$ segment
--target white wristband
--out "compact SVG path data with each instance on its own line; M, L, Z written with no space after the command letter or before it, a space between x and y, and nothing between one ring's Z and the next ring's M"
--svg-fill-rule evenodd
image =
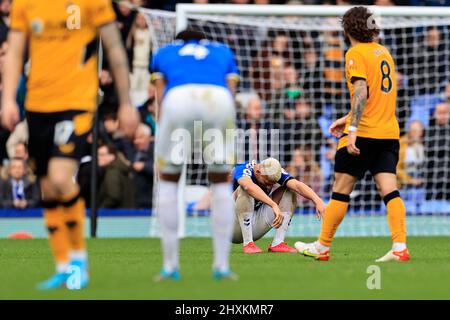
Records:
M348 129L349 132L356 132L357 131L357 127L353 126L349 126Z

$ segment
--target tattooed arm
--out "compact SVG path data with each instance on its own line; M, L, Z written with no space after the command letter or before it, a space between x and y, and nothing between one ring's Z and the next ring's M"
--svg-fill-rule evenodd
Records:
M356 130L351 130L352 128L356 129L358 126L365 108L367 100L367 85L365 80L356 80L353 85L354 87L354 93L352 98L351 105L352 110L348 136L347 149L349 153L356 156L360 154L360 150L356 146Z
M130 92L129 70L127 56L123 46L120 34L118 29L116 23L109 23L99 28L99 32L108 58L110 69L114 79L119 99L120 107L118 113L119 121L121 128L126 135L130 137L133 136L139 122L139 116L131 101Z
M356 80L353 85L354 87L354 94L351 102L352 110L352 115L350 123L350 127L351 126L357 127L359 123L365 108L367 100L367 85L365 80Z

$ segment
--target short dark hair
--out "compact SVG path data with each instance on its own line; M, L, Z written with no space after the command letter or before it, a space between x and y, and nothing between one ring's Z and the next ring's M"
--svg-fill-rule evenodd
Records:
M344 15L341 22L343 28L346 35L350 36L356 40L360 42L366 43L371 42L380 34L380 30L373 20L373 15L367 8L362 6L357 6L359 7L354 7L348 10Z
M103 116L103 120L112 120L116 121L118 119L118 115L116 110L108 110L104 112Z
M109 143L104 143L106 144L100 144L98 148L99 149L105 147L107 150L108 154L110 154L116 156L117 156L117 150L115 146L113 144Z
M189 28L182 31L177 34L175 39L178 40L186 41L191 40L202 40L207 39L207 38L206 34L202 31L197 29Z

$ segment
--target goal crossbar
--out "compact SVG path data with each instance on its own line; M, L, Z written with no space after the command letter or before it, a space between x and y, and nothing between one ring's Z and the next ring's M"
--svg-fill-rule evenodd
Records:
M188 24L188 16L191 14L216 14L221 15L225 14L236 15L271 16L340 16L354 6L347 6L293 5L243 5L221 4L176 4L177 27L177 31L185 29ZM383 7L381 6L368 6L373 13L377 15L389 16L432 17L450 17L450 7L426 7L404 6Z

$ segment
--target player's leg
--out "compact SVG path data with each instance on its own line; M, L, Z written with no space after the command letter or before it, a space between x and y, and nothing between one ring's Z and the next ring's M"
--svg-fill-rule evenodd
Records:
M213 230L213 246L214 248L213 277L217 279L229 279L234 280L238 277L231 272L229 264L229 259L235 214L234 213L234 204L232 194L232 185L229 176L234 160L234 149L230 147L234 144L234 140L227 140L227 130L235 130L235 115L234 102L230 93L226 90L222 88L214 88L208 87L199 89L199 98L198 111L202 116L204 132L204 138L211 137L215 137L212 144L203 143L203 151L204 159L208 167L208 175L211 187L212 198L211 207L211 211Z
M338 227L342 221L346 213L350 199L350 194L352 191L357 180L355 176L344 173L336 173L332 191L331 199L326 208L319 238L319 243L326 248L330 246Z
M394 260L401 261L405 261L409 260L409 253L406 246L406 211L405 206L398 190L397 189L397 179L395 174L389 173L379 173L373 177L377 184L381 196L387 208L387 217L393 243L392 250L388 252L385 256L377 260L377 261L381 262Z
M69 253L64 255L69 257L70 265L68 272L81 275L79 281L73 283L80 288L84 287L89 283L86 245L84 237L85 213L85 202L80 196L80 189L74 178L78 167L78 160L85 154L86 138L92 127L92 113L79 111L69 111L47 115L52 119L51 156L48 162L46 175L41 181L41 187L45 206L55 202L54 208L49 212L45 212L46 219L48 224L58 224L57 228L49 226L51 246L54 252L60 252L57 256L61 256L62 247ZM59 266L65 263L58 262Z
M67 228L64 222L64 216L59 204L58 193L52 186L47 176L48 170L48 166L54 147L54 135L55 115L26 112L29 134L29 144L28 144L30 159L35 162L36 168L36 173L39 179L41 194L41 205L44 209L44 220L48 234L49 244L55 263L56 273L48 279L38 284L38 289L44 290L58 288L64 285L68 276L68 272L70 261L70 244L67 232Z
M161 229L161 242L163 254L163 266L159 275L154 278L155 281L159 281L170 278L177 281L180 277L179 272L180 267L179 262L179 250L178 227L178 182L180 175L179 173L172 174L164 173L160 173L160 178L158 184L156 206L155 206Z
M54 190L57 194L57 198L60 205L60 209L63 213L63 218L67 231L70 247L70 272L76 274L80 274L80 288L85 287L88 283L89 279L88 272L88 264L86 243L84 235L85 217L86 212L85 201L80 195L80 188L74 177L78 169L80 159L86 154L87 146L87 136L91 132L94 116L92 112L88 112L73 110L55 114L57 118L55 126L55 133L53 141L54 145L52 156L49 162L47 180L49 184L49 189Z
M58 193L59 210L61 210L70 247L70 251L69 255L71 268L70 272L76 272L80 271L80 288L85 287L88 283L89 278L88 273L88 256L84 232L85 222L85 201L80 195L80 187L75 181L74 177L78 168L78 160L67 158L55 157L50 160L47 178L50 188ZM79 267L79 271L74 269Z
M234 229L235 230L235 234L239 232L240 236L234 235L233 243L243 243L243 252L248 254L259 253L264 252L254 244L254 237L253 233L254 227L254 217L256 213L254 211L255 205L255 201L253 197L249 195L247 191L240 187L235 190L235 209L234 207L237 222Z
M350 194L357 180L357 177L346 173L339 173L335 172L335 181L333 185L331 198L326 208L322 223L320 235L318 240L312 243L295 242L296 249L305 256L313 257L317 260L325 261L329 260L329 253L332 241L336 232L346 213L350 199Z
M315 242L308 244L301 242L296 242L295 246L298 251L306 256L325 261L329 260L329 252L331 244L338 227L342 221L348 208L351 193L357 180L363 177L369 166L372 156L372 139L363 138L357 137L356 146L360 149L360 156L354 156L349 154L346 147L347 141L347 135L339 140L338 150L335 157L335 180L333 184L331 198L326 208L321 228L319 239Z
M232 186L228 179L229 173L227 168L226 172L209 172L208 176L211 186L212 199L211 206L211 213L213 229L213 246L214 250L213 267L213 277L218 280L226 278L227 279L236 280L237 276L231 272L229 261L229 257L231 248L231 241L233 232L234 218L234 207L232 193Z
M376 261L380 262L394 260L397 261L409 261L409 253L406 246L406 209L397 187L396 167L398 162L399 144L397 140L382 140L378 142L380 146L377 156L370 169L378 188L381 197L386 205L388 222L391 233L393 245L391 250L384 256Z
M184 120L185 116L182 112L188 109L182 93L179 95L179 89L173 89L168 94L163 101L161 117L159 120L159 129L156 134L156 140L155 157L160 178L157 185L157 195L155 207L157 216L161 227L161 243L163 255L163 266L159 275L154 278L155 282L170 278L177 281L180 277L179 272L179 250L178 227L178 183L182 167L182 163L186 162L186 153L190 144L189 130L184 129L187 125ZM175 141L172 136L177 128L185 135L185 140ZM173 151L178 147L179 153Z
M339 173L335 172L335 180L333 185L331 198L326 208L318 241L311 243L304 243L299 241L295 243L296 249L301 253L306 256L312 257L318 260L326 261L329 260L329 253L332 241L337 230L347 211L350 198L350 194L353 189L355 184L357 181L357 177L346 173Z
M284 241L287 231L295 209L297 205L296 194L288 189L283 187L279 187L273 192L271 196L274 201L278 204L281 211L284 216L284 218L281 226L275 231L275 235L271 244L268 249L271 252L286 252L293 253L298 252L293 248L288 246ZM275 217L272 210L270 210L270 215L265 219L269 219L268 221L272 222Z

